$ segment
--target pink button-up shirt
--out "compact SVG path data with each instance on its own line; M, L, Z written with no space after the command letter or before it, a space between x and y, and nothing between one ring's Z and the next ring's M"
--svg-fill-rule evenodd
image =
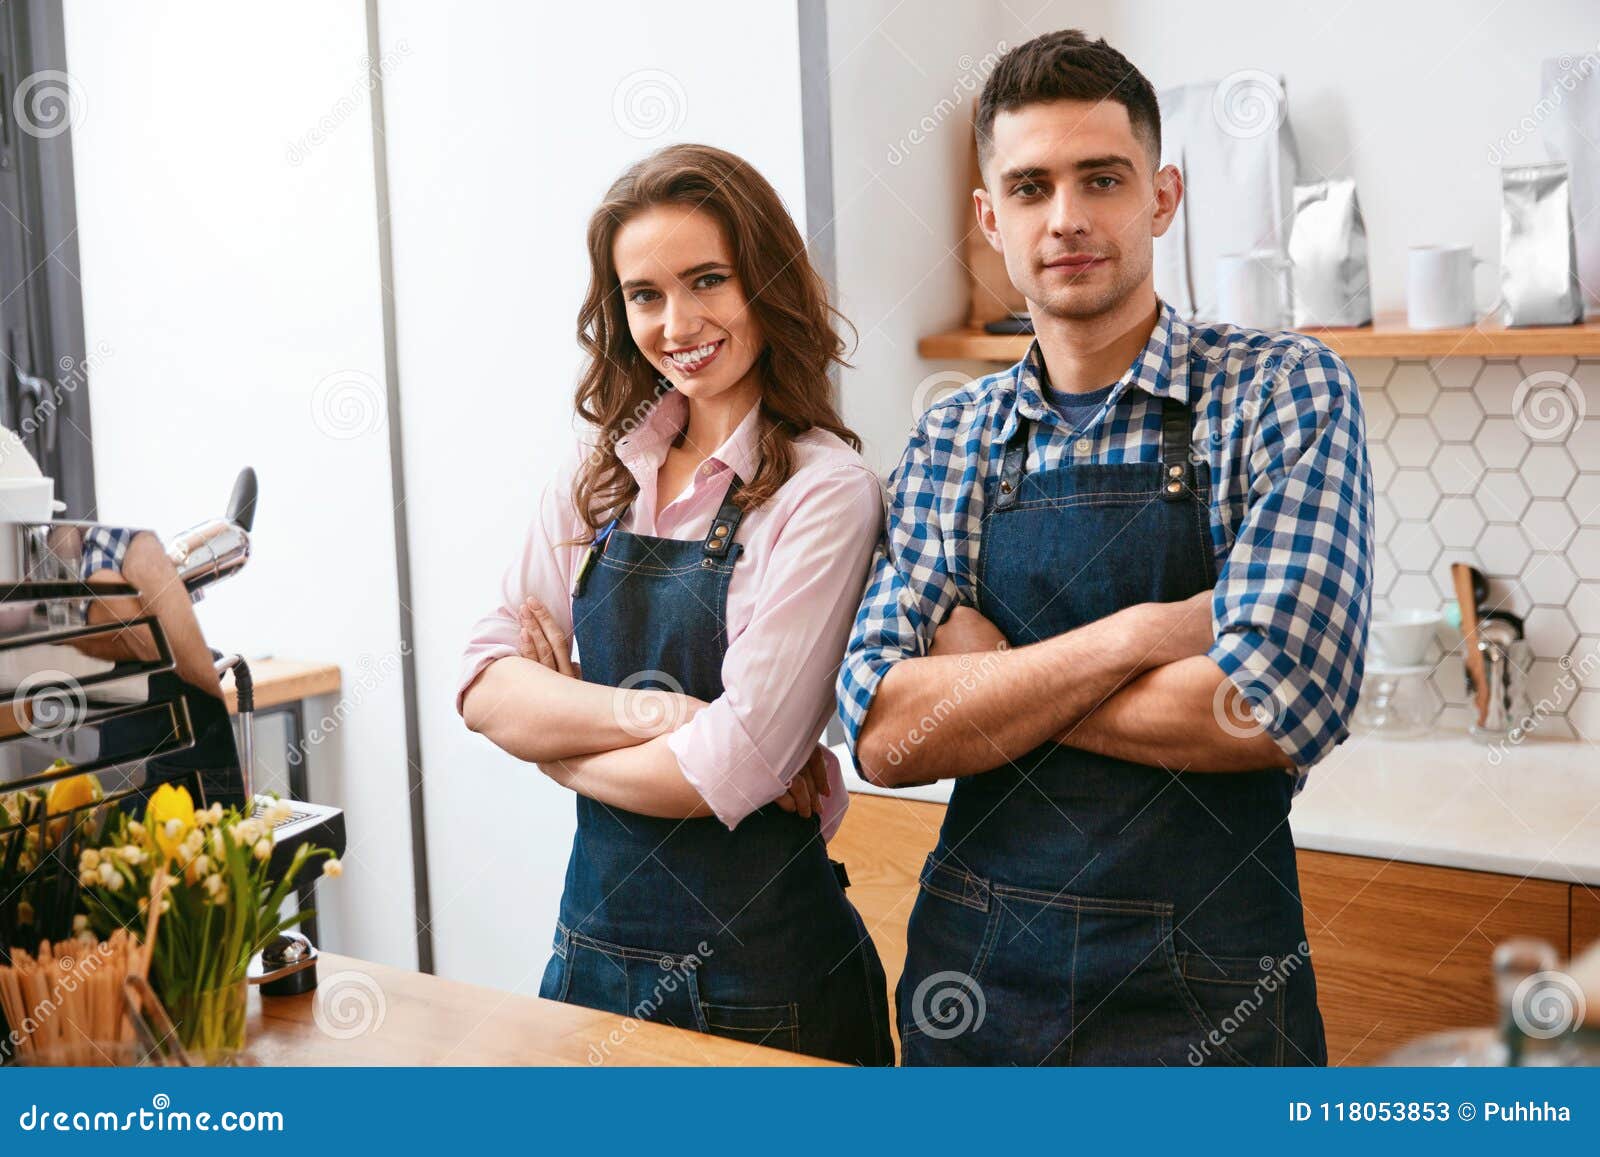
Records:
M833 687L883 522L883 493L880 481L856 452L833 434L813 429L795 440L793 474L765 505L744 515L736 539L745 547L729 582L726 606L728 645L722 668L724 694L667 739L684 775L728 828L780 797L809 757L834 709ZM457 697L458 712L467 688L491 662L518 653L518 609L530 595L545 605L566 635L572 635L571 585L586 546L567 542L590 534L577 517L570 497L585 446L578 445L544 489L521 552L503 577L501 603L475 625L463 658ZM759 463L760 420L757 406L701 467L688 488L664 507L658 506L657 475L687 418L687 401L669 391L633 433L618 442L618 456L639 484L639 493L618 528L634 533L681 540L703 540L734 473L750 481ZM831 791L820 804L824 839L834 834L849 803L837 759L826 753Z

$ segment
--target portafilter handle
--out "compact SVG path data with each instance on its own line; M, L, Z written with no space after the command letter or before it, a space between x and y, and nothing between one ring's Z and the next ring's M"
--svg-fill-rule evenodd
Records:
M238 474L225 516L208 520L179 533L167 545L167 552L192 600L197 601L203 596L203 588L236 572L247 562L250 554L250 529L253 525L257 498L256 476L252 468L246 467Z

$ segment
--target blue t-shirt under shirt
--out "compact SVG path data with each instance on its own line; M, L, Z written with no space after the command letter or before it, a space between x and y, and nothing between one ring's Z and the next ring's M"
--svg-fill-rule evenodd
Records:
M1072 394L1051 390L1048 395L1051 403L1073 430L1079 429L1088 422L1107 399L1117 383L1114 382L1104 387L1084 394Z

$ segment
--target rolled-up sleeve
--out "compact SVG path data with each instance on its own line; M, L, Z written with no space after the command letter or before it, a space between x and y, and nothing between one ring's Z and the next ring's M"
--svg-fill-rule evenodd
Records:
M948 440L930 435L929 424L937 419L927 414L890 480L890 506L885 534L874 558L870 582L857 613L837 686L838 709L852 754L879 684L890 667L903 659L924 654L944 616L958 599L958 588L951 575L940 511L942 491L933 452L934 443Z
M1323 346L1304 341L1266 388L1249 445L1249 490L1245 515L1220 577L1212 606L1217 638L1209 653L1295 766L1300 787L1308 769L1344 739L1360 688L1371 603L1372 487L1361 408L1354 379L1343 361Z
M572 469L565 469L543 490L519 552L502 574L498 603L473 625L461 661L457 685L456 710L461 714L466 692L485 669L499 659L519 655L519 631L518 610L530 596L539 600L549 611L570 645L572 630L570 587L577 560L584 547L568 540L575 538L580 525L571 504Z
M721 821L731 829L750 814L782 796L811 753L832 709L832 688L883 520L883 490L877 476L861 464L819 468L815 479L799 473L785 486L797 488L765 562L750 623L729 643L722 663L723 694L667 739L683 774ZM824 800L824 836L830 836L844 810L843 783L830 754L829 777L839 798Z

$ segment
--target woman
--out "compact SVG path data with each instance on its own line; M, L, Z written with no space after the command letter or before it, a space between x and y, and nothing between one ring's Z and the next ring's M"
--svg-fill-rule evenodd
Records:
M588 225L591 285L579 314L579 340L589 357L575 403L593 435L546 489L520 558L505 576L503 604L478 623L465 657L458 706L469 726L576 793L578 822L542 996L857 1064L892 1064L884 971L825 847L848 803L836 759L816 744L832 708L832 683L881 527L882 491L832 404L827 373L843 352L823 286L775 190L740 158L710 147L679 144L642 160L616 181Z

